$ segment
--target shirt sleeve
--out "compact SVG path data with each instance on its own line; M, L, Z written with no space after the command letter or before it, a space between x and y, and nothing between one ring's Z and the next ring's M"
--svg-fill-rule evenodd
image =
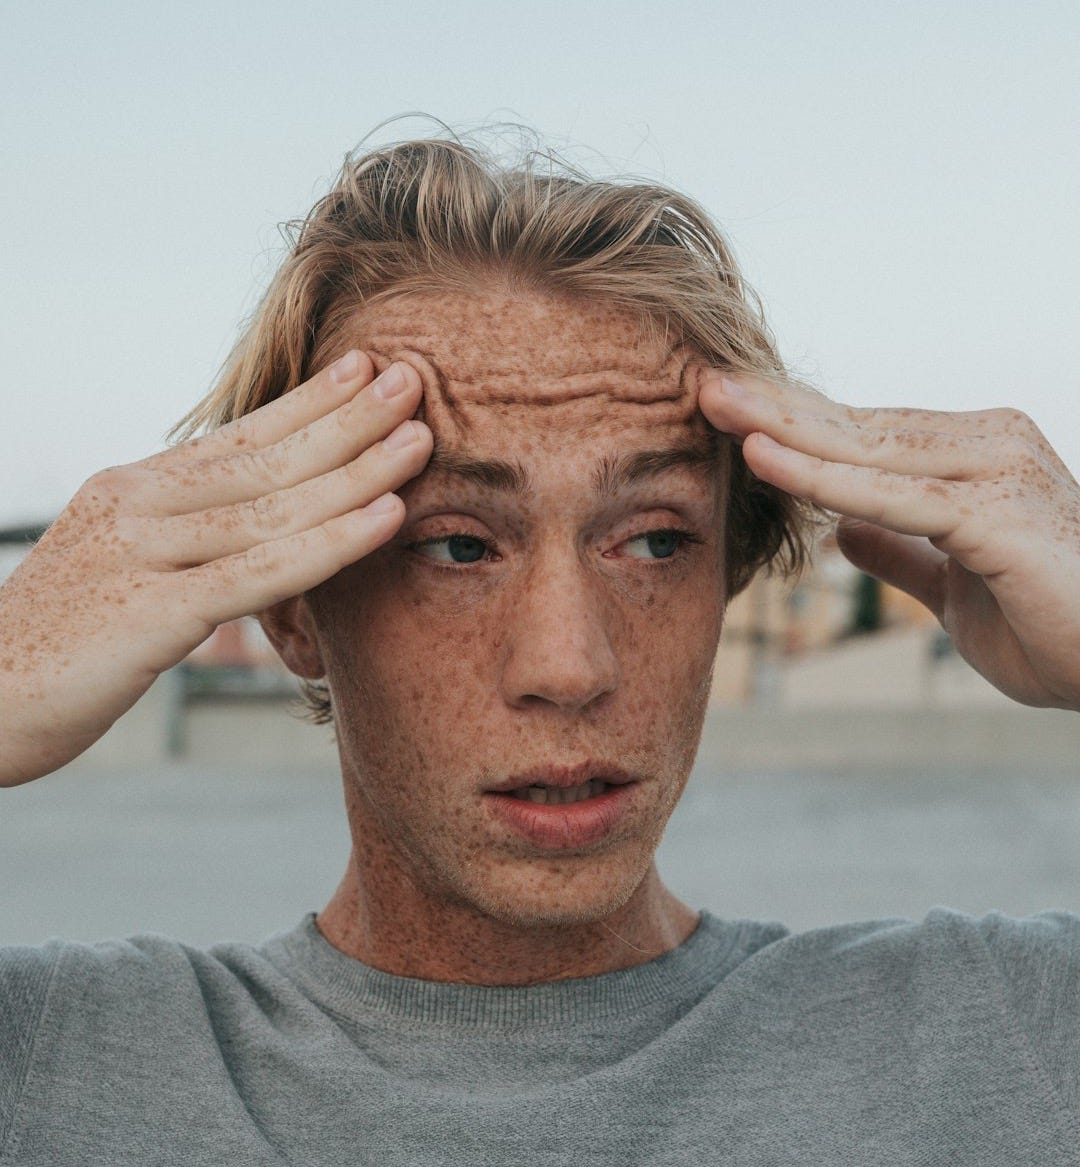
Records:
M59 960L61 949L60 944L52 943L39 948L14 948L0 949L0 1157L4 1153L31 1064L35 1039L43 1014L51 982Z
M992 911L975 922L987 947L1005 999L1005 1005L1035 1057L1066 1105L1075 1112L1080 1106L1080 915L1059 911L1048 911L1020 919Z

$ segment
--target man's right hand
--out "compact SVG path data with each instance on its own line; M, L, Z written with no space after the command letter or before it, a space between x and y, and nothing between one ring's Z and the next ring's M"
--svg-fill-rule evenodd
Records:
M432 453L432 435L424 423L411 420L423 391L418 373L405 363L394 363L376 379L370 358L354 350L295 390L218 430L130 465L105 470L88 480L0 591L0 785L17 785L55 770L87 749L146 691L158 675L179 662L220 624L310 589L388 541L404 521L405 505L392 492L421 471Z

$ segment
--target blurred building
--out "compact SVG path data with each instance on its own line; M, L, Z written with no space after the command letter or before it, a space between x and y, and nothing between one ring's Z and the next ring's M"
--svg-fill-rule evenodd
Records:
M845 558L831 535L820 543L812 564L797 581L790 582L768 574L760 574L729 605L714 674L712 701L719 704L759 703L769 705L791 705L791 677L812 663L834 666L842 688L843 661L852 657L854 642L876 637L895 643L901 639L918 643L930 659L949 655L948 643L931 613L913 598L858 571ZM875 679L885 698L894 680L885 669Z

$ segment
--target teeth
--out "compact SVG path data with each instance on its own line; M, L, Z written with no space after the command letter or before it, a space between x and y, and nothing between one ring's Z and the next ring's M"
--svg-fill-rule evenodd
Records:
M576 787L566 788L547 787L534 785L512 792L514 796L537 804L552 805L570 804L598 796L607 788L607 784L598 780L593 780Z

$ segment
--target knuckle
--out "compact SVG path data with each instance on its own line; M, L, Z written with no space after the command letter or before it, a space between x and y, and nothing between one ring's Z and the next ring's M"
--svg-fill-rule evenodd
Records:
M1036 422L1025 412L1011 408L999 408L976 415L987 427L981 436L986 445L986 459L1009 473L1026 475L1035 470L1045 469L1056 456Z
M139 520L122 514L109 522L110 541L113 546L122 551L128 551L139 546L145 542L143 526Z
M846 405L842 406L843 414L843 419L846 423L861 426L859 427L873 425L878 421L879 410L874 407L860 407Z
M890 442L902 442L905 431L891 431L887 429L862 425L856 425L855 432L857 443L861 450L871 453L877 451Z
M278 566L278 553L263 544L249 550L244 556L244 572L258 578L264 578L274 572Z
M1008 434L1003 443L1004 463L1008 465L1024 464L1033 460L1035 453L1032 443L1028 437L1017 429Z
M997 464L1006 475L1015 479L1031 481L1033 476L1044 474L1047 468L1047 447L1038 430L1032 422L1032 432L1026 433L1017 430L1009 434L1002 443L996 459Z
M358 416L363 417L363 409L360 397L354 397L340 406L327 416L335 428L337 437L354 432Z
M335 441L344 440L348 445L356 441L358 427L368 427L371 423L369 415L373 414L367 394L358 394L333 411L329 416L336 428Z
M138 476L136 469L129 466L115 466L98 471L85 481L77 493L85 501L105 507L115 508L119 506L123 498L131 493L135 487Z
M1033 419L1026 412L1014 408L1004 407L988 411L987 415L995 428L1008 435L1018 434L1029 439L1037 436L1041 437L1041 433Z
M245 451L240 455L244 469L253 480L269 487L275 487L281 484L287 463L287 455L279 443L268 447Z
M250 519L257 530L276 531L287 525L291 516L291 509L278 492L255 497L246 504Z
M145 481L145 473L135 465L108 468L97 472L86 480L46 534L50 543L56 547L82 544L95 558L116 553L125 554L140 542L141 524L138 507L131 504Z

